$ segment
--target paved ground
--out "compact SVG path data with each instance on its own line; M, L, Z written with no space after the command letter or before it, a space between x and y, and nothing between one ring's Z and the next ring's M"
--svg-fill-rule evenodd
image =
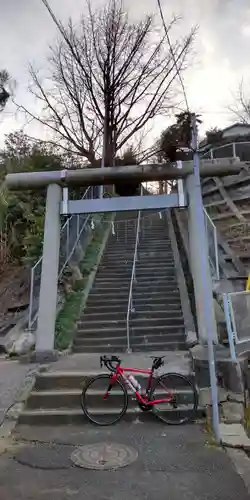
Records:
M127 500L132 498L138 500L250 500L242 479L236 472L225 450L206 445L207 437L198 425L190 425L182 427L168 427L157 421L149 424L133 424L121 423L116 426L102 429L89 425L75 427L39 428L18 427L16 435L17 447L0 456L0 498L4 500L43 500L49 498L53 500L83 499L94 500ZM72 452L78 445L98 443L102 441L125 444L133 447L138 453L138 459L132 464L114 471L97 471L78 468L71 463L70 458Z
M8 360L3 357L0 360L0 426L2 422L8 409L14 404L20 393L24 387L26 377L35 370L35 365L22 365L17 361L12 360Z

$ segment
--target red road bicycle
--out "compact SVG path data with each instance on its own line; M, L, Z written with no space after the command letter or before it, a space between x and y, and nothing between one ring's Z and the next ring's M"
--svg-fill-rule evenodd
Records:
M158 357L150 356L153 360L151 369L141 369L121 367L121 361L119 357L115 356L100 356L100 363L102 368L103 364L111 373L98 375L90 380L83 389L81 396L81 404L84 414L92 423L103 426L117 423L125 414L128 408L129 402L129 395L126 386L127 385L136 399L137 404L143 412L153 411L161 420L168 424L183 424L191 420L196 414L198 403L198 394L195 386L192 380L181 374L177 373L168 373L155 377L154 374L157 369L164 365L164 356ZM145 391L142 389L141 385L132 373L141 374L139 376L148 375ZM126 372L130 372L129 376Z

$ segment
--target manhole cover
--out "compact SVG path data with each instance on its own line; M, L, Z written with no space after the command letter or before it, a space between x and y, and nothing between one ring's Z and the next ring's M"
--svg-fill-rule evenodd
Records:
M111 443L107 443L100 443L78 447L71 455L71 459L76 466L89 469L104 470L109 470L127 466L128 465L136 460L138 456L138 452L134 449L123 444Z

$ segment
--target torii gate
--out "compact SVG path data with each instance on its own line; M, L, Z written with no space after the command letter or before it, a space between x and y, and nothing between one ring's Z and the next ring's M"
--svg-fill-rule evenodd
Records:
M131 166L56 171L17 173L6 175L6 185L9 190L38 189L47 186L47 193L41 283L37 331L36 338L36 357L38 361L53 359L55 354L54 347L55 322L56 318L58 273L60 242L60 216L69 214L129 211L138 210L164 209L174 207L189 208L189 238L192 272L195 293L199 340L202 343L207 343L208 333L212 334L213 340L217 342L216 324L214 315L211 277L208 258L208 250L204 219L200 181L200 177L233 175L239 173L245 164L234 158L228 158L217 160L201 160L198 179L194 169L194 163L190 161L182 162L182 168L178 169L168 164ZM68 200L67 195L67 186L79 186L102 185L131 180L139 182L166 180L181 179L178 183L179 188L177 193L157 195L107 198L92 200Z

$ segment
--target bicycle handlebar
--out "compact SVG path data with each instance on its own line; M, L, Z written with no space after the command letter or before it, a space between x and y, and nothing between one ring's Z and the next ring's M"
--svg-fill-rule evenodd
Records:
M121 364L121 362L120 358L116 356L112 356L109 358L106 356L100 356L100 364L101 368L104 364L106 367L106 368L112 372L115 372L117 368L117 366ZM116 363L116 366L113 365L113 363Z

